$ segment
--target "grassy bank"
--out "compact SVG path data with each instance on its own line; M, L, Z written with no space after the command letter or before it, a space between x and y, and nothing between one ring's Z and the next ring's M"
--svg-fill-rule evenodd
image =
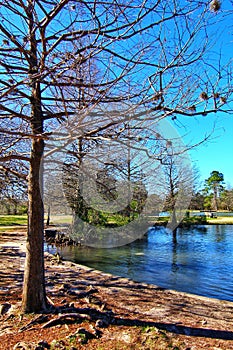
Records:
M0 215L0 226L11 226L26 225L27 223L27 215Z
M217 224L221 225L228 224L233 224L233 217L224 216L213 218L204 217L200 216L196 216L192 217L186 218L182 221L183 226L184 225L212 224L211 225ZM19 226L23 226L27 224L27 215L0 215L0 228L3 228L7 226ZM72 215L56 215L51 217L50 225L56 225L71 224L72 220ZM151 224L160 225L166 225L170 219L167 217L150 217L148 219Z
M193 216L195 217L185 218L184 218L180 225L182 226L183 225L189 226L194 225L224 225L226 224L233 225L233 217L225 216L218 217L214 218L203 217L199 216ZM158 225L165 225L169 222L169 218L167 217L162 217L158 218L154 217L156 218L150 218L150 222L153 224Z
M233 224L233 217L219 217L215 218L207 218L208 225L209 224Z

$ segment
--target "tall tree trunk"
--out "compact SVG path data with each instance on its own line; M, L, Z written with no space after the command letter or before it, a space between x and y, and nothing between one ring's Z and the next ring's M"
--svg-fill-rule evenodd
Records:
M22 302L22 312L38 312L46 309L47 305L45 287L44 260L44 209L41 189L42 189L43 180L42 161L44 149L44 142L42 137L43 131L43 117L41 97L41 91L40 82L36 75L39 73L38 62L37 42L34 27L35 24L32 0L28 0L28 4L29 32L30 43L29 68L29 75L31 82L31 129L33 137L32 140L29 175L28 182L28 227L26 247L26 256Z
M44 142L40 139L32 140L31 159L28 183L28 227L26 247L26 258L24 276L23 294L22 301L22 312L38 312L47 308L47 305L45 289L44 264L44 212L41 191L41 180L42 176L41 169L41 165L44 147Z
M217 189L215 185L214 190L213 206L215 211L219 210L218 209L217 198Z
M173 206L172 215L171 213L172 218L171 219L171 223L172 227L176 228L177 224L176 211L176 210Z

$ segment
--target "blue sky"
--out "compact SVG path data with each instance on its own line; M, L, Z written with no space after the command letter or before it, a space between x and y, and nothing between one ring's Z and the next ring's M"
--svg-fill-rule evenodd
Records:
M217 170L223 173L224 175L225 184L233 187L233 115L224 116L220 115L214 132L212 136L210 141L205 144L200 146L195 150L193 150L190 154L192 158L196 163L199 169L200 173L201 179L207 179L211 171Z
M185 142L195 143L201 140L205 135L212 132L210 139L205 143L193 149L189 154L199 170L200 176L200 183L210 176L211 171L216 170L224 174L225 185L233 187L233 114L226 114L218 112L216 114L212 114L205 117L200 117L195 120L181 119L181 123L186 126L186 129L180 127L179 120L176 128L180 135L187 133L183 138ZM227 62L230 61L232 62L233 42L232 36L233 28L232 20L233 16L232 9L232 3L228 1L222 1L221 10L226 14L224 25L219 26L218 21L216 24L216 28L212 28L218 36L219 32L224 32L224 35L215 50L216 54L221 51L223 61ZM231 108L233 113L233 106L231 102ZM229 9L232 12L228 12Z
M218 113L215 115L210 115L206 117L200 117L193 120L182 119L182 124L186 126L184 127L179 126L179 121L175 127L186 143L197 143L203 139L206 135L210 134L209 140L189 151L189 155L199 170L200 176L200 183L210 176L211 171L216 170L224 174L225 185L233 187L233 115Z

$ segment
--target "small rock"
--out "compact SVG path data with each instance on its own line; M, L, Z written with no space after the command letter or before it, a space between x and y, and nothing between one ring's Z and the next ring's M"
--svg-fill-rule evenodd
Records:
M121 337L121 341L122 340L127 343L130 343L131 342L131 338L130 334L124 333L123 333Z

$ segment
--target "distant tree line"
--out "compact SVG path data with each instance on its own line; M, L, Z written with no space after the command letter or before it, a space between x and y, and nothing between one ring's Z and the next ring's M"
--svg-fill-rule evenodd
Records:
M153 212L155 207L159 211L173 211L174 204L178 191L178 186L181 181L187 186L191 186L188 180L191 176L189 172L178 173L174 166L174 162L171 156L169 162L164 165L164 170L167 175L167 186L162 186L166 193L160 194L148 194L142 181L137 180L134 184L134 195L130 204L120 215L130 217L136 213L140 213L147 201L147 212ZM193 192L188 210L220 210L233 211L233 188L227 188L224 182L224 176L221 172L214 170L205 181L204 187ZM6 171L0 170L0 214L13 215L27 213L27 201L26 190L27 186L26 179L20 179L13 174ZM79 187L77 177L74 176L74 170L66 166L64 183L63 183L70 208L70 213L74 212L82 217L86 215L85 220L101 223L100 213L96 214L86 207L78 191ZM98 190L105 200L116 200L117 196L115 179L108 169L105 169L98 174L97 183ZM49 187L45 189L45 203L51 210L53 214L59 213L60 206L64 207L64 202L60 203L60 197L55 193L50 192Z
M224 183L224 176L221 172L213 170L210 175L205 181L204 188L200 190L193 194L192 199L190 205L190 210L222 210L233 211L233 188L226 188L226 185Z
M26 180L22 178L18 178L14 173L6 171L7 170L0 169L0 213L10 215L22 214L27 212L27 185Z

